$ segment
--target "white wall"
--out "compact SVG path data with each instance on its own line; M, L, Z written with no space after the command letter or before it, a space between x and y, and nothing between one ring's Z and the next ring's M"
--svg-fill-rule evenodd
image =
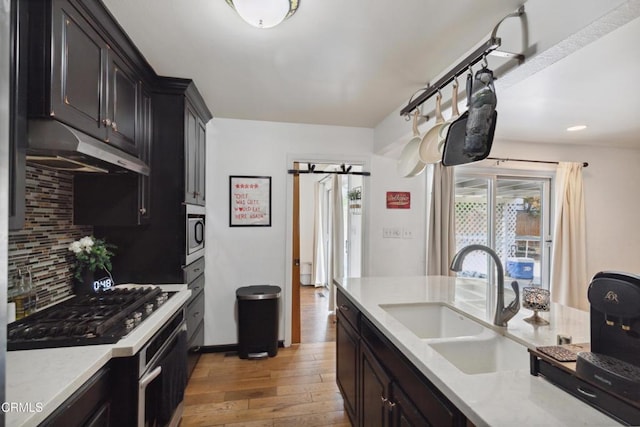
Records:
M602 270L615 270L640 273L640 235L637 231L638 217L640 210L640 200L637 196L640 179L640 150L607 147L605 142L602 147L562 144L537 144L508 141L495 141L491 156L498 157L560 161L588 162L589 166L583 170L587 233L587 272L589 277ZM507 162L500 165L506 168L535 168L534 164ZM490 162L492 167L496 162Z
M290 215L291 176L286 171L292 167L291 159L314 161L322 159L335 163L356 159L367 163L372 149L373 129L249 121L226 119L212 119L207 126L207 209L206 284L205 345L237 344L235 301L235 290L239 287L254 284L275 284L282 288L281 306L282 310L280 336L283 340L290 303L290 296L287 290L287 279L290 275L290 262L286 253L291 231L287 229ZM229 227L229 175L256 175L272 177L272 227Z
M425 172L413 178L403 178L396 171L397 160L382 156L374 155L372 161L372 168L376 173L372 175L370 179L372 188L370 205L369 240L369 271L364 275L375 276L412 276L425 274L425 202L426 186ZM409 191L411 195L411 209L386 209L386 191ZM411 231L412 238L383 238L383 229L388 227Z

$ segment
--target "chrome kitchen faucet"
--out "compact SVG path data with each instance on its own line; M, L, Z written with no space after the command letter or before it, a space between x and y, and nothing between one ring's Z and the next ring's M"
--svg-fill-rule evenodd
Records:
M502 264L497 254L490 248L483 245L476 244L463 247L454 257L451 264L450 269L457 272L461 271L464 258L471 252L478 250L486 253L492 257L497 267L497 293L495 314L493 323L498 326L506 327L508 321L520 310L519 291L518 283L514 280L511 285L515 293L515 298L506 308L504 301L504 273Z

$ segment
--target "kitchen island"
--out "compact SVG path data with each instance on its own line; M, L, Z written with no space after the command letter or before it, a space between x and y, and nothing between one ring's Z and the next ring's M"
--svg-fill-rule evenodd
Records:
M14 407L7 407L5 422L7 426L36 426L43 421L98 372L109 363L112 358L132 356L186 303L191 294L186 285L159 285L165 291L177 292L130 333L115 344L55 348L7 352L6 369L6 402Z
M389 342L413 370L417 370L433 390L433 395L445 404L434 413L449 416L454 426L466 420L477 426L517 426L562 425L601 426L619 425L616 421L570 395L543 379L530 374L528 348L556 344L558 334L572 336L574 343L589 342L589 313L553 304L549 313L543 314L551 323L547 326L534 326L522 320L531 315L530 311L523 309L503 328L493 326L486 302L479 298L486 288L484 280L435 276L409 277L350 278L338 281L338 384L342 373L351 371L341 369L341 323L350 323L355 330L354 311L360 311L361 350L360 364L365 365L357 381L370 380L359 392L346 378L342 390L354 390L360 403L351 405L366 417L365 402L371 384L377 385L370 372L381 372L370 359L385 360L383 341ZM445 352L441 349L456 341L471 341L468 337L439 338L426 339L410 328L408 317L398 314L397 309L430 303L441 303L473 320L472 324L484 330L481 335L493 334L504 341L504 336L516 350L509 359L497 359L497 367L490 368L474 366L474 359L479 359L489 351ZM392 408L402 407L384 396L378 396ZM391 378L380 382L387 381L392 390L398 380ZM352 333L351 340L357 347L359 339ZM354 351L347 346L348 361ZM416 394L405 393L415 399ZM349 342L349 336L342 343Z

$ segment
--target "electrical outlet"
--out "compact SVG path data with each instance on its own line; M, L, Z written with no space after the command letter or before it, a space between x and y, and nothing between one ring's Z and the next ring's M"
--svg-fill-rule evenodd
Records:
M402 228L398 227L384 227L383 230L383 238L395 238L399 239L402 238Z
M413 234L411 229L405 228L403 228L402 233L402 238L405 239L411 239L413 238Z

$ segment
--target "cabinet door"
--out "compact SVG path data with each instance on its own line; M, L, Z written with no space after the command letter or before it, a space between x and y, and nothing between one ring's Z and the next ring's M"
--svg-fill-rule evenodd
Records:
M336 381L342 395L344 403L344 407L353 425L357 425L357 397L359 344L359 339L357 334L340 313L338 312L337 318L336 335Z
M198 144L197 159L196 188L197 204L204 206L205 204L206 160L206 131L204 123L198 119L197 122Z
M185 203L197 204L197 188L198 182L197 173L198 151L198 120L197 116L188 103L185 109Z
M378 426L383 427L390 425L390 419L389 415L394 403L389 400L389 390L390 378L365 344L362 343L360 356L361 372L361 426L372 427Z
M153 127L152 116L152 97L141 86L140 111L137 130L139 132L137 137L139 150L139 158L144 162L151 167L151 156ZM139 224L145 224L149 222L151 218L151 202L150 197L151 191L151 178L153 171L151 170L149 176L140 175L138 178L138 187L139 203L138 212Z
M431 425L400 387L395 382L391 384L391 394L394 405L392 409L392 425L400 427L426 427Z
M126 63L111 50L109 50L108 73L109 82L108 99L108 117L105 123L108 128L108 142L113 145L135 156L139 155L136 143L136 125L139 118L138 113L139 84L134 74Z
M52 59L50 115L101 140L106 140L107 132L103 122L106 118L106 74L107 49L106 44L96 31L77 12L72 6L65 2L59 2L58 7L53 8L53 48Z

